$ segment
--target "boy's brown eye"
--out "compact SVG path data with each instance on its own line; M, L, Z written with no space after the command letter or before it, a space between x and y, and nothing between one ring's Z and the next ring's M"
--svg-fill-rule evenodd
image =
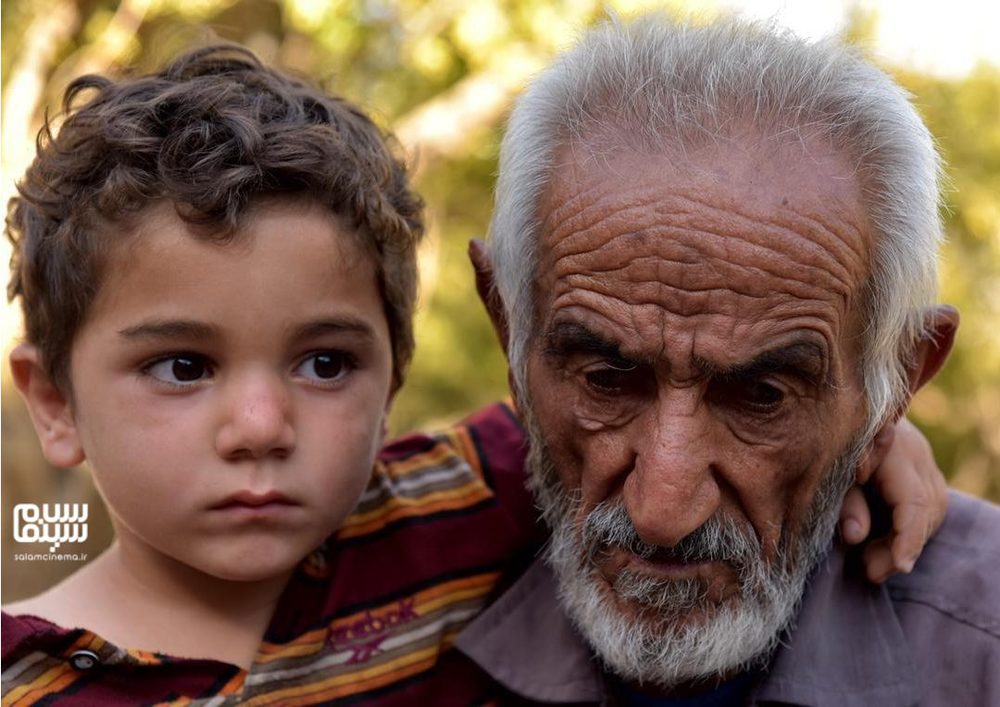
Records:
M318 354L314 359L313 369L318 377L327 379L334 378L339 375L343 367L343 360L339 355L331 354Z
M323 351L309 355L298 365L296 372L303 377L312 380L326 383L338 381L352 370L354 361L348 353L333 351Z
M178 381L187 382L198 380L204 376L205 372L205 367L204 362L195 359L183 357L179 357L173 360L172 372L174 376Z
M181 354L160 359L144 368L144 373L158 381L176 386L187 385L195 383L211 376L212 372L209 361L202 356L191 354Z

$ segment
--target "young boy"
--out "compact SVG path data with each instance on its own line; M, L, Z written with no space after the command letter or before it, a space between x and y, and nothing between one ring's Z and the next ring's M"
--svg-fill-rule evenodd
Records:
M47 135L12 207L9 229L15 246L11 295L22 299L28 336L10 357L14 379L27 400L46 458L64 468L87 460L112 516L117 539L108 551L52 590L11 607L4 617L4 703L23 704L69 695L82 702L131 704L218 696L240 701L314 702L401 685L392 697L405 705L438 685L401 682L437 666L435 683L448 678L448 695L472 696L442 647L485 602L503 567L542 541L523 483L520 429L508 410L495 406L470 425L438 438L415 437L387 449L372 474L389 407L412 355L417 243L423 231L422 205L383 135L358 108L263 66L244 49L226 45L187 53L156 75L114 82L96 76L79 79L66 91L66 119L57 136Z
M309 704L345 698L391 704L470 704L479 697L484 675L450 645L459 631L533 555L545 537L523 483L523 435L509 407L493 406L439 437L413 436L380 451L389 407L413 352L411 320L416 284L415 247L422 233L421 204L381 133L357 108L263 66L239 46L221 46L185 53L159 74L114 82L98 77L79 78L66 92L67 117L56 137L48 133L12 207L9 228L15 249L10 295L22 299L28 336L10 357L15 382L27 400L46 458L58 467L88 462L111 514L117 538L108 551L49 592L8 608L3 618L3 704L20 705L66 698L79 704L211 703Z

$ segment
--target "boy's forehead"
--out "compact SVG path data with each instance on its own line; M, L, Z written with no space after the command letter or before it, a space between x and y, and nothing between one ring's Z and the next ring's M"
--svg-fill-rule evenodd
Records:
M157 248L157 236L167 232L218 246L237 254L253 249L257 241L266 238L287 238L287 231L274 222L271 214L279 212L286 217L299 216L306 217L315 216L330 222L331 250L337 251L338 257L359 262L369 259L360 247L340 247L343 240L354 246L361 246L363 242L356 230L347 220L316 199L306 194L263 194L255 197L239 212L235 226L221 222L214 222L197 216L194 207L165 199L154 201L136 213L104 228L114 234L104 251L115 264L125 264L149 247ZM269 221L273 227L265 229L255 227L262 221Z
M257 205L228 237L215 239L185 221L170 203L159 203L147 209L123 246L106 262L100 284L74 340L69 357L70 378L87 375L80 351L100 347L121 362L167 349L193 351L226 360L256 356L276 363L307 341L329 345L335 335L342 346L348 340L382 356L390 367L393 361L393 323L388 313L376 259L367 253L360 239L323 205L295 200L272 200Z
M318 289L316 296L340 290L347 284L373 292L379 298L374 259L365 252L356 233L326 207L314 201L298 198L263 198L245 210L236 229L214 229L184 220L173 202L159 201L139 213L110 254L92 310L123 305L123 293L138 294L159 291L164 298L171 299L172 292L200 288L207 297L232 297L259 287L286 290L289 295L307 279ZM144 303L160 305L157 300L142 296Z

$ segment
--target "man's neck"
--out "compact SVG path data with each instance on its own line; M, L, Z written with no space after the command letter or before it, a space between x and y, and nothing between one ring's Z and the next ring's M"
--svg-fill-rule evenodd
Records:
M732 672L727 675L693 681L668 688L664 688L646 684L616 682L616 686L612 688L624 705L667 705L679 707L697 706L714 707L725 707L745 704L748 695L759 676L756 672Z

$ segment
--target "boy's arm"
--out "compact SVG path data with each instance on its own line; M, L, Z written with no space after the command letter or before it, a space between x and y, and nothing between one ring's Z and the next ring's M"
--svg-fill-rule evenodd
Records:
M864 550L865 571L870 581L880 583L897 573L910 571L930 537L942 525L947 509L947 485L942 473L936 464L931 447L919 429L903 416L891 431L875 442L889 447L881 464L873 473L870 483L889 508L893 517L888 537L870 540ZM871 529L871 509L859 485L850 490L843 503L840 518L841 537L847 544L859 544L867 538Z

